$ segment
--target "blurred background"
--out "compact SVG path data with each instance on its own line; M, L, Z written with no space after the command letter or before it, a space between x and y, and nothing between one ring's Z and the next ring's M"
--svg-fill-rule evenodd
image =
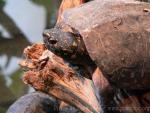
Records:
M61 0L0 0L0 113L5 113L9 106L19 97L29 92L33 91L34 90L24 85L21 79L21 78L23 74L23 70L21 70L18 64L19 61L23 56L22 52L25 47L32 44L33 43L42 42L42 33L44 29L53 27L55 24L56 19L59 5L60 5Z

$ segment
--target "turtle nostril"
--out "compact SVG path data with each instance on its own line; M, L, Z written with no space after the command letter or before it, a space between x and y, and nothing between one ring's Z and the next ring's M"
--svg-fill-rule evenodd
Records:
M45 32L43 33L43 37L51 38L49 37L51 37L49 33Z
M52 44L56 44L57 42L57 40L49 40L49 43Z

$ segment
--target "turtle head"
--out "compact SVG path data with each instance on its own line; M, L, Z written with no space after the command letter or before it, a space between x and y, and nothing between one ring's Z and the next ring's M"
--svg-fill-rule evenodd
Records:
M81 47L83 51L83 48L85 48L80 46L81 44L79 43L81 42L79 37L78 37L74 34L71 32L65 32L61 29L57 28L53 28L51 29L45 30L43 33L43 38L44 42L49 50L58 55L63 57L63 56L67 57L72 56L79 51L81 51L80 49ZM79 45L80 47L79 49Z
M43 34L43 39L46 46L50 51L66 60L68 62L72 65L79 66L81 70L87 70L87 72L91 72L88 70L92 70L90 69L92 66L93 70L95 68L95 64L91 59L89 56L83 41L81 36L78 34L70 32L66 32L63 30L59 28L55 27L56 28L49 29L44 31Z

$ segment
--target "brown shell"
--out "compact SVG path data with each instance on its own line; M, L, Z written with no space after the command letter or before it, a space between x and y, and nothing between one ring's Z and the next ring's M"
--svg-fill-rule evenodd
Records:
M150 51L149 53L150 47L150 4L148 3L135 2L130 0L96 0L83 5L79 7L71 9L65 12L63 16L63 20L65 24L69 25L80 33L84 41L88 52L90 56L96 63L102 71L110 81L112 83L119 87L124 88L133 89L150 88Z

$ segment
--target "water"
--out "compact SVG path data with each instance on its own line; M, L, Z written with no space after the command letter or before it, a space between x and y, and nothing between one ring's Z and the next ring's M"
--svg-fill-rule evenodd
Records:
M11 104L19 97L30 91L28 87L24 85L21 79L23 72L20 68L18 64L18 61L22 58L22 54L23 50L26 46L36 42L42 42L42 33L45 28L49 28L55 25L56 15L60 2L60 0L0 0L0 113L4 113Z

